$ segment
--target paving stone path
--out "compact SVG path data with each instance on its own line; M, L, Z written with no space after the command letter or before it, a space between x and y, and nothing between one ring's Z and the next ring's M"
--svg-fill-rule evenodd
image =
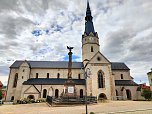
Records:
M88 108L88 112L95 112L95 114L152 114L152 101L148 102L150 101L110 101L106 103L100 103L93 105L89 105ZM31 104L13 105L4 105L0 106L0 114L85 114L85 105L71 106L53 107L47 107L49 106L45 103L33 103L35 104Z

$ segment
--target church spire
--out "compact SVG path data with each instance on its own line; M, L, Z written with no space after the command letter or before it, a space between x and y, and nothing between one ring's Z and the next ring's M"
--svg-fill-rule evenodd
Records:
M90 8L89 1L87 0L87 8L86 13L86 17L91 17L91 21L92 19L91 12Z
M95 34L94 26L92 21L93 17L92 17L90 8L89 1L87 0L87 7L85 21L86 19L85 26L85 32L88 36L91 32L94 34Z

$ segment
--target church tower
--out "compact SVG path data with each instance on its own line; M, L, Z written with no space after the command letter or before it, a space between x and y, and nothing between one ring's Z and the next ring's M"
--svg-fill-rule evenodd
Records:
M92 20L93 18L91 14L90 5L89 7L89 2L87 2L87 7L85 21L85 31L83 35L82 36L82 60L84 63L84 64L89 60L99 51L100 51L99 48L100 50L99 40L97 32L95 32L93 22Z

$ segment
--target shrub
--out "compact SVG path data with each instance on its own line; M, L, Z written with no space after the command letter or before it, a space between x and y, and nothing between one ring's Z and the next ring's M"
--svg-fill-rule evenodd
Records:
M2 91L0 89L0 101L2 98Z
M152 98L152 92L147 90L143 90L142 95L146 100L151 100Z
M96 114L94 112L90 112L90 114Z
M45 102L47 100L44 98L40 98L36 100L36 103Z
M36 99L38 100L32 99L22 98L24 99L17 100L17 104L22 104L35 103L45 102L47 100L43 98Z

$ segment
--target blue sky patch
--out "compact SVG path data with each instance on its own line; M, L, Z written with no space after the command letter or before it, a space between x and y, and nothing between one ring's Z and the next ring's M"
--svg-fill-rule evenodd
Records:
M40 30L33 30L32 33L34 36L38 36L42 35L42 31Z
M64 28L63 27L57 24L53 24L52 26L51 24L51 28L53 28L53 30L57 32L58 31L62 32L60 31Z
M76 55L72 55L72 61L77 61L75 60L80 58L80 57ZM69 61L69 57L70 56L66 55L65 54L64 61Z

